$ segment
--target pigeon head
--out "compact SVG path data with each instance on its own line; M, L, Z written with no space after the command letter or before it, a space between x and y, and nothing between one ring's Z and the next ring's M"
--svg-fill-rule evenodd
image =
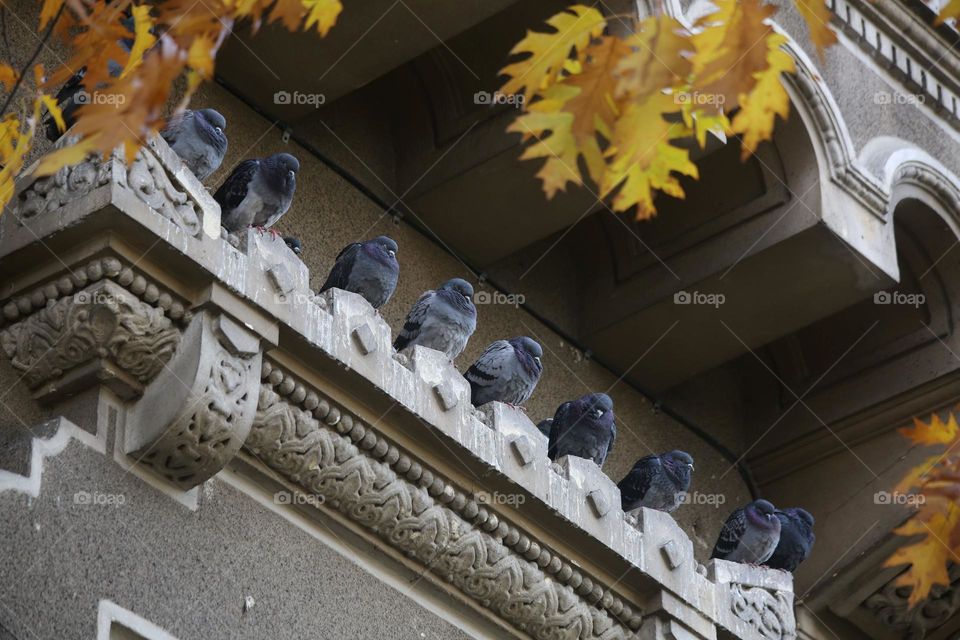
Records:
M473 286L468 282L460 278L454 278L443 283L440 287L441 290L447 290L454 291L458 293L468 300L472 299L474 292Z
M776 515L776 509L770 502L762 499L758 499L746 506L746 511L747 517L750 522L761 529L770 530L780 528L780 522Z
M296 186L296 175L300 168L300 163L295 157L287 153L277 153L268 157L263 161L263 165L266 170L267 180L270 184L270 186L284 193L292 194Z
M542 372L543 368L541 359L543 355L542 347L537 342L530 338L525 336L512 338L508 341L514 349L525 371L529 374L538 377Z
M660 455L661 461L670 476L675 480L685 489L689 487L691 474L694 470L694 462L692 456L685 452L679 450L675 450Z
M584 420L595 427L608 427L614 422L613 401L606 393L590 393L580 398L577 402L581 409Z
M806 527L808 529L812 530L814 523L814 517L807 511L801 508L789 508L782 511L795 522L803 523Z
M396 256L399 248L396 242L388 236L380 236L363 243L363 250L376 261L387 266L392 270L400 269Z
M214 147L220 152L225 151L227 146L227 139L224 132L226 127L226 120L220 113L213 109L203 109L198 111L194 112L195 124L196 129L203 140Z
M226 129L227 125L226 118L217 111L213 109L203 109L196 112L207 122L221 133Z
M292 236L287 236L283 238L283 241L292 252L298 256L302 254L302 245L301 241L297 238Z

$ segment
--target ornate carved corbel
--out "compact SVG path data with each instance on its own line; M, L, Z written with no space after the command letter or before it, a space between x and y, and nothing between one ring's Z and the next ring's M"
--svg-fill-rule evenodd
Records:
M4 309L5 319L15 321L0 330L0 346L38 399L49 399L94 382L104 382L124 398L136 395L156 376L175 351L181 333L162 308L142 299L132 291L106 278L119 275L123 270L118 259L95 260L59 281L7 305ZM82 288L74 288L74 282L85 283L90 280L96 281Z
M226 316L210 309L196 315L184 333L180 347L171 361L152 382L128 415L124 451L185 490L197 486L221 470L240 449L249 434L256 411L259 392L262 355L259 336Z
M793 605L792 577L787 572L769 571L761 568L719 560L711 560L707 568L709 579L719 587L717 606L721 625L739 638L757 638L765 640L792 640L797 637L796 622Z

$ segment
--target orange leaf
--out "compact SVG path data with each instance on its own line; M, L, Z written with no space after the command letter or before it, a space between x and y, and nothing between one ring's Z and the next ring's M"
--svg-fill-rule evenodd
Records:
M899 428L899 433L911 440L914 445L944 445L952 443L956 439L958 432L958 425L955 414L951 412L945 424L938 413L933 414L928 424L914 417L914 426Z
M0 82L8 91L12 89L18 77L18 73L10 66L0 62Z
M43 4L41 8L39 23L39 30L41 31L45 29L50 20L59 12L65 0L44 0Z
M836 34L830 25L831 13L824 0L794 0L796 8L806 22L811 40L817 49L819 57L823 61L825 48L838 42Z

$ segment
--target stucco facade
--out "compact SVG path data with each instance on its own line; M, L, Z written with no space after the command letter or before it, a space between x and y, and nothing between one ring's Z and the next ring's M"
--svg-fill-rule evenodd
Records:
M960 345L955 329L960 197L956 50L949 31L929 29L922 5L831 1L841 42L818 59L790 2L776 16L799 70L788 80L792 114L756 157L741 165L736 147L714 144L698 159L703 177L683 201L663 199L657 219L641 223L613 214L585 189L546 202L515 138L505 133L511 108L476 104L476 91L493 91L506 51L563 2L379 3L350 11L323 43L269 28L255 37L241 32L222 51L218 79L194 99L226 115L230 147L222 168L205 182L212 191L239 160L287 150L301 160L296 200L277 228L304 241L302 257L252 231L234 245L219 236L219 206L160 140L128 170L122 162L87 163L55 180L24 179L0 223L0 435L0 546L0 638L530 637L539 638L947 638L957 631L952 587L911 613L881 562L903 541L890 534L909 511L876 499L929 451L909 450L895 430L911 418L956 404ZM816 518L817 546L796 576L708 559L728 511L761 495L782 506L805 506ZM480 305L478 329L454 366L426 351L399 358L389 346L414 300L454 275L469 279L492 303ZM492 340L528 334L544 345L544 375L524 415L501 405L474 412L460 374ZM603 470L570 459L552 467L534 423L586 391L607 391L615 401L619 439ZM696 459L692 501L670 516L650 511L635 523L621 513L615 484L639 456L678 447ZM313 296L342 246L380 233L398 241L401 276L395 297L378 313L349 293ZM8 55L22 63L34 45L35 6L10 4ZM322 92L323 107L277 103L276 91ZM721 306L677 304L683 292L723 294ZM692 20L704 3L667 3L665 9ZM884 304L877 294L911 296L921 304ZM603 9L645 13L650 7L622 1Z

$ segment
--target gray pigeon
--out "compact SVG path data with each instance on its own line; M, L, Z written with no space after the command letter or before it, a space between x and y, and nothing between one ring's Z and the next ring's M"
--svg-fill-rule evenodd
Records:
M228 232L237 232L249 226L265 229L271 227L290 207L296 187L296 175L300 167L298 160L290 154L278 153L263 159L248 159L236 166L230 175L215 193L214 198L221 206L221 224Z
M399 245L389 236L381 236L361 243L353 243L344 248L337 257L334 265L326 281L320 290L321 293L333 287L359 294L363 297L377 310L386 303L395 291L399 275L399 264L396 257Z
M220 113L212 109L187 110L170 118L167 124L160 134L173 150L201 182L219 168L227 149L227 139L225 134L226 120Z
M774 552L779 542L781 530L781 521L777 518L774 507L769 501L758 499L734 511L729 517L720 533L711 557L748 564L759 564L768 560Z
M571 455L592 460L601 467L607 456L612 450L616 435L616 431L612 399L606 393L589 393L576 400L563 403L557 410L553 419L549 439L548 455L552 461L567 455Z
M294 254L298 256L302 254L303 249L301 241L297 237L291 236L283 237L283 241L287 246Z
M628 474L617 484L621 492L622 510L628 513L644 507L667 512L674 512L682 502L691 482L691 473L694 468L692 457L686 452L676 450L658 455L649 455L639 459Z
M474 406L480 406L492 401L499 401L515 406L521 406L530 398L540 378L543 369L541 358L543 354L541 346L529 337L524 336L505 340L499 340L491 343L464 375L471 388L471 401Z
M419 345L444 352L452 361L462 352L476 327L477 312L472 300L474 291L472 285L460 278L454 278L444 283L436 290L430 290L421 295L408 314L405 323L393 345L398 352L413 345Z
M763 564L770 567L792 572L809 556L815 541L815 536L813 532L814 520L813 515L801 508L789 508L784 510L777 510L776 515L781 524L781 529L779 542L774 552Z

